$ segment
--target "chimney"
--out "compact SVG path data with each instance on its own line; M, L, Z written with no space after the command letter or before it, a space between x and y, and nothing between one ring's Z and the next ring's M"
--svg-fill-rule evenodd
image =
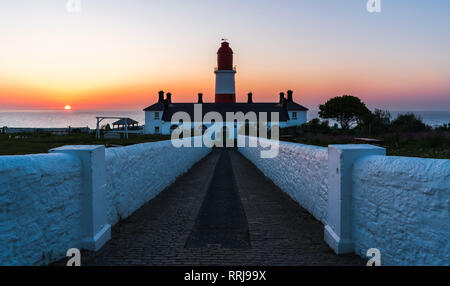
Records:
M159 98L158 99L158 103L162 103L164 100L164 91L160 91L158 92Z
M287 110L287 102L288 100L283 97L282 102L282 108L285 110Z
M171 93L167 93L166 96L167 96L167 100L168 104L171 104L172 102L171 97Z
M288 102L293 102L293 92L292 90L288 90L287 93L287 98Z
M203 94L202 93L198 93L198 103L203 103Z
M284 96L286 95L282 92L280 92L280 103L284 103L283 102L285 98Z
M250 91L250 93L248 93L248 103L253 103L252 96L253 95Z

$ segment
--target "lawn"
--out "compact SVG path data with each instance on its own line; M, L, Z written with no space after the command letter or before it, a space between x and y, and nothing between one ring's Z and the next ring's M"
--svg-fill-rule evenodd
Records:
M19 155L41 153L47 153L49 149L67 145L105 145L106 147L115 146L124 146L142 143L169 140L171 136L163 135L142 135L130 134L128 139L96 139L94 134L83 134L53 135L46 133L27 133L22 134L0 134L0 155ZM424 132L420 133L388 134L381 136L376 136L372 137L383 141L381 145L387 149L387 155L394 156L400 156L430 158L450 159L450 132ZM354 140L355 137L362 137L354 135L328 134L315 133L317 134L306 134L299 136L298 135L288 139L280 138L282 140L310 145L323 146L327 146L331 144L348 144L361 143Z
M46 133L25 133L21 134L0 134L0 155L19 155L41 153L47 153L49 149L67 145L96 145L115 146L119 145L124 146L148 142L152 142L165 140L169 140L171 136L159 135L142 135L130 134L128 139L96 139L94 134L81 134L77 133L66 135L53 135Z

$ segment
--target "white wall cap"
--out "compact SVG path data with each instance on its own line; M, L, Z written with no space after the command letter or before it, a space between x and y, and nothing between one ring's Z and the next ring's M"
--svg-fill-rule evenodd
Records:
M353 150L357 149L362 150L369 150L378 149L382 150L386 148L368 144L336 144L334 145L329 145L328 147L333 149L348 150Z
M64 146L55 148L49 150L49 152L62 151L92 151L98 149L105 148L105 146L103 145L68 145Z

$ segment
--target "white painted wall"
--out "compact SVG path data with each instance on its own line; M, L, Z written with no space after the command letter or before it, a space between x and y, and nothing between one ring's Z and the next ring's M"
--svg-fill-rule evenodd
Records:
M239 150L243 155L257 166L263 173L292 198L319 220L324 223L326 218L327 210L327 185L328 163L328 148L322 147L312 146L287 142L280 142L278 156L272 159L260 158L262 147L253 148L246 144L247 147L239 148ZM253 137L247 137L250 140L257 140ZM261 139L259 140L268 141L268 139Z
M163 130L164 123L165 122L161 120L163 115L163 111L162 110L160 111L146 111L145 114L145 119L144 134L156 134L155 131L155 127L159 127L160 129L160 133L158 134L165 134ZM159 114L159 120L155 120L155 113L158 112Z
M450 265L450 204L450 160L376 156L367 156L352 163L352 205L351 220L354 251L364 258L367 248L380 248L383 265ZM80 159L70 154L41 154L22 156L0 156L0 265L42 265L64 257L68 248L76 247L80 244L82 200L81 194L83 169ZM125 218L155 196L209 152L209 148L173 148L170 141L164 141L117 148L106 149L107 215L108 221L112 226L121 218ZM251 161L278 186L323 223L327 224L329 153L327 148L284 142L280 142L279 155L273 159L260 159L261 147L253 148L247 147L239 148L240 152Z
M108 220L113 226L119 219L127 217L145 203L153 198L172 183L176 178L184 173L194 164L209 153L211 149L206 147L200 148L173 148L171 141L162 141L160 142L139 144L126 147L110 148L106 150L107 196L109 202L107 212L108 216Z
M307 122L307 112L305 111L297 111L293 110L288 112L290 120L288 121L286 125L287 127L292 126L298 126L303 124ZM294 120L293 117L293 113L296 112L297 114L297 119Z
M354 245L352 237L352 185L353 167L356 161L364 157L374 155L381 156L385 156L386 152L385 148L375 146L367 144L337 144L328 146L328 194L327 223L324 229L324 238L327 243L333 250L337 254L354 253Z
M161 132L158 134L167 135L171 135L172 131L171 129L172 123L160 120L156 122L152 122L150 118L154 118L149 115L146 114L146 123L149 117L149 121L146 124L144 130L144 134L155 134L154 129L155 126L159 126ZM279 122L279 127L282 128L301 125L302 119L300 119L293 121L289 120L288 122ZM237 123L227 123L229 130L232 130L234 125L234 135L236 139L237 137L238 131L242 125ZM214 124L201 124L204 125L208 128ZM192 122L190 127L194 128L196 123ZM268 128L270 131L271 126L269 123ZM306 119L306 111L305 114Z
M401 157L369 156L355 163L353 174L353 229L352 233L355 246L355 252L364 256L368 248L380 248L382 265L450 265L450 160L428 159Z
M235 94L235 77L236 71L232 70L231 71L225 70L227 71L215 71L216 77L215 94Z
M351 196L346 204L350 203L352 207L350 212L351 242L354 252L365 259L368 248L378 248L381 252L381 265L450 265L450 160L428 159L404 157L378 156L363 156L351 165L349 169ZM324 224L336 218L328 218L327 210L332 203L327 199L330 188L327 178L330 172L344 172L334 167L329 169L329 152L324 148L285 142L280 142L280 149L278 157L271 159L260 159L260 148L239 148L240 152L251 161L271 180ZM352 160L343 152L340 160ZM358 151L360 145L347 145L350 149L354 147ZM344 203L333 201L333 205ZM349 156L355 156L352 151Z
M67 249L78 246L81 233L80 227L81 209L81 161L76 157L65 154L41 154L39 155L15 156L0 156L0 265L42 265L61 258L65 256Z
M75 247L79 248L82 244L83 223L82 218L84 196L82 179L84 170L80 159L75 155L55 153L23 156L0 156L0 265L45 265L65 257L67 249ZM107 149L105 153L106 165L106 212L108 224L115 225L120 218L126 218L146 202L152 199L198 161L210 152L210 148L174 148L169 140L123 147Z

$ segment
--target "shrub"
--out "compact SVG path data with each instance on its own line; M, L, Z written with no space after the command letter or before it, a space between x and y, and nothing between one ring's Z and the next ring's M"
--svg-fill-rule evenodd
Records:
M426 131L431 129L431 127L422 122L421 118L417 117L412 113L408 113L406 114L402 114L397 117L392 123L392 127L395 132L415 132Z
M331 131L328 120L322 121L321 121L317 118L315 118L310 121L300 126L300 128L303 132L314 133L330 133Z
M444 124L435 128L436 130L441 131L450 131L450 123L448 124Z

